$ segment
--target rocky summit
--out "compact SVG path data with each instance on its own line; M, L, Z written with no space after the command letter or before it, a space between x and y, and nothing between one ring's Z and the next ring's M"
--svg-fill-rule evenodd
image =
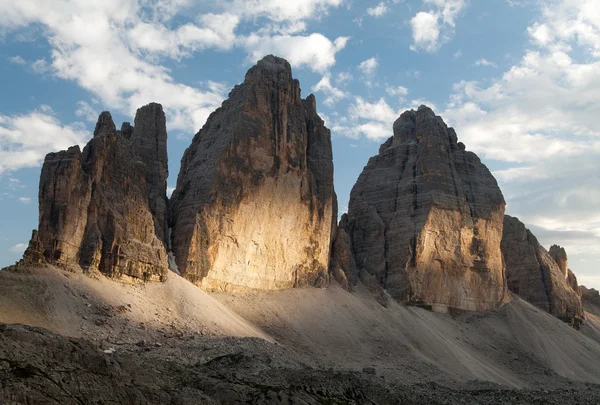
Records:
M166 178L168 173L166 143L167 136L165 115L160 104L150 104L137 110L134 127L125 122L120 132L116 128L109 112L103 112L100 116L92 138L82 152L77 145L61 152L47 154L42 169L39 192L39 229L34 234L24 259L39 263L42 255L46 261L66 266L79 266L86 271L98 270L111 277L130 277L146 280L161 280L168 270L165 238L167 227L167 213Z
M187 279L209 290L278 289L306 286L325 286L328 282L328 268L333 222L337 219L330 132L317 113L314 95L301 99L299 82L293 78L290 63L280 58L268 55L247 72L244 83L234 87L221 107L211 114L203 128L197 133L182 159L176 188L171 199L170 223L172 248L179 272Z
M506 215L504 221L504 232L502 242L502 249L506 263L506 275L509 290L539 308L578 328L584 320L584 312L576 278L568 266L566 251L558 246L553 246L549 252L539 244L538 240L524 224L516 218Z
M354 262L347 260L341 263L333 263L345 272L348 280L361 279L366 285L383 287L396 300L422 305L444 313L449 309L472 310L485 310L496 307L508 300L503 261L500 248L505 202L496 181L490 172L474 153L466 151L464 144L458 142L456 133L428 108L422 105L417 111L412 110L403 113L393 126L394 135L381 146L378 155L370 159L352 190L347 217L343 222L334 246L343 250L333 255L345 257L344 251L349 249L353 252Z
M213 112L185 152L172 199L166 199L168 169L166 117L159 103L139 108L134 123L116 127L109 112L101 113L93 136L82 152L78 146L46 156L40 180L39 219L21 263L0 271L0 404L325 404L600 404L600 293L578 286L564 248L554 244L547 252L518 219L504 215L505 201L491 172L458 140L455 131L426 106L403 113L393 125L393 135L369 161L352 190L348 210L337 224L337 199L334 191L331 134L318 114L314 95L302 100L299 85L287 61L268 55L248 71L242 84L234 87L220 108Z

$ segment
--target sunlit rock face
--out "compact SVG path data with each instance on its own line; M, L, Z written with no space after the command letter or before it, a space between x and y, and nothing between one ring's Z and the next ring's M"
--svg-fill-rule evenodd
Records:
M394 124L394 135L380 147L379 154L369 160L352 191L349 206L347 223L342 226L349 236L359 279L373 278L395 299L426 306L441 312L453 309L479 311L497 307L508 300L502 255L500 250L505 202L495 179L474 153L466 151L464 145L458 142L456 133L428 108L423 106L416 111L406 111Z
M98 270L111 277L133 277L146 280L160 280L168 269L165 239L167 220L166 180L167 176L166 125L164 112L159 104L150 104L138 110L135 120L135 128L125 123L121 131L117 131L110 114L106 111L100 115L93 137L82 152L77 145L61 152L47 154L41 173L39 196L39 231L36 236L36 247L42 246L46 260L57 264L81 266L85 270Z
M543 310L576 327L584 321L584 314L581 297L575 276L568 268L566 251L558 246L553 246L550 253L538 242L536 237L517 218L506 215L504 221L504 233L502 241L502 250L505 258L507 280L510 291Z
M571 288L574 291L581 295L576 277L572 271L569 267L568 262L568 257L566 252L564 248L558 245L553 245L550 247L549 254L554 260L557 264L567 283Z
M172 228L172 246L178 269L185 278L209 290L274 289L308 286L325 286L328 282L328 266L333 222L336 218L332 155L330 133L317 113L314 95L301 100L299 82L292 77L291 67L287 61L273 56L267 56L248 71L243 84L235 86L222 106L212 113L183 156L176 189L171 200L170 224Z

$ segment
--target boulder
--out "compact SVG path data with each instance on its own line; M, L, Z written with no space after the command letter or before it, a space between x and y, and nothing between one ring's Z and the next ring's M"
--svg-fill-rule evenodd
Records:
M525 225L517 218L506 215L504 221L504 232L502 240L502 250L506 264L506 274L509 290L539 308L551 314L575 327L579 327L585 318L581 299L575 276L566 266L566 254L563 249L553 249L553 255L540 245L537 239ZM566 272L562 270L561 265L565 268Z
M107 276L116 277L130 277L146 280L161 280L168 270L166 246L167 218L166 180L167 174L166 129L164 112L159 104L151 104L137 110L134 129L129 125L122 125L125 132L117 131L109 112L104 112L100 115L93 137L82 152L77 145L61 152L47 154L41 173L39 196L39 231L35 243L43 246L45 259L49 262L65 266L79 266L85 271L99 270Z
M449 127L430 109L422 105L417 111L412 110L403 113L393 126L394 135L381 146L378 155L371 158L351 192L347 222L341 226L349 236L357 270L361 279L374 280L396 300L424 306L443 313L451 309L479 311L498 307L508 301L508 297L502 255L500 250L505 202L495 179L474 153L466 151L453 129Z
M183 156L175 190L170 201L171 240L176 264L182 276L205 289L228 291L251 289L279 289L308 286L326 286L328 282L328 266L333 226L336 216L336 199L333 186L333 165L330 133L317 113L314 95L301 99L299 82L293 78L290 63L280 58L268 55L247 72L244 83L234 87L221 107L212 113Z

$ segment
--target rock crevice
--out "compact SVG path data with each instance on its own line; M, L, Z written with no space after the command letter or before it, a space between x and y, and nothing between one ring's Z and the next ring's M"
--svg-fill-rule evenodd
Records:
M579 289L575 275L568 267L567 256L565 250L555 245L551 247L550 252L540 245L536 237L517 218L506 215L504 219L504 230L501 247L506 263L506 275L510 291L518 295L525 300L577 328L583 323L585 317Z
M166 182L167 172L166 131L165 116L161 106L153 103L139 109L136 115L135 127L123 124L124 133L117 130L109 112L103 112L99 117L93 137L82 151L77 145L65 151L47 154L41 173L39 196L39 227L30 244L31 252L42 250L46 261L66 266L80 267L85 271L99 271L111 277L130 277L146 280L160 280L165 276L167 269L166 237L167 213Z
M382 145L377 156L370 158L352 191L347 219L340 226L349 238L356 267L331 263L339 268L349 268L346 279L355 280L354 274L371 276L395 299L425 306L443 312L449 309L484 310L497 307L508 300L504 268L500 247L505 202L495 180L489 171L473 153L465 151L464 145L458 143L454 130L449 127L427 107L423 106L416 111L406 111L394 124L394 135ZM342 239L336 246L348 249Z
M333 165L330 133L317 113L314 95L302 101L298 81L294 79L288 61L268 55L248 71L243 84L234 87L226 101L209 118L184 154L176 187L171 200L170 224L172 228L172 244L179 271L187 279L209 290L277 289L307 286L325 286L328 282L328 263L337 202L333 187Z

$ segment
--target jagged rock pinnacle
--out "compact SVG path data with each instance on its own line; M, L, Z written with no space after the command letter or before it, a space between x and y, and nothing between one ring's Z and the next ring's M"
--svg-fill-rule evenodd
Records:
M395 299L425 305L441 312L453 308L467 310L485 310L499 306L508 299L500 245L505 202L493 176L474 154L458 146L456 133L450 128L428 107L422 106L417 110L405 111L393 125L394 134L380 147L379 154L370 159L352 190L349 206L347 221L342 227L349 237L356 265L355 274L347 274L347 280L359 278L369 285L382 287Z
M298 81L293 78L289 62L269 54L247 72L244 83L235 87L221 107L212 114L184 154L176 188L171 199L172 244L178 268L183 276L204 288L220 290L257 289L278 289L311 285L323 286L328 284L328 266L332 224L336 219L332 155L330 133L317 113L314 97L302 101Z

